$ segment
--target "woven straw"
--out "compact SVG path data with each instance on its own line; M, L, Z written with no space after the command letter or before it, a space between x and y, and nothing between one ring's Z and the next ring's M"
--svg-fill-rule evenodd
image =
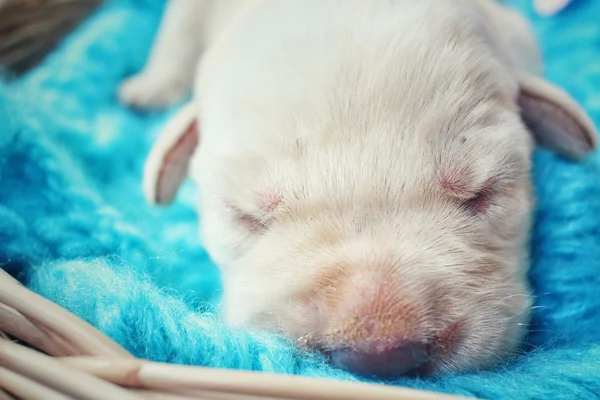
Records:
M70 32L92 11L100 4L102 0L0 0L0 65L18 75L32 68L45 58L65 36Z
M377 399L451 400L457 397L429 392L375 384L348 382L273 374L157 363L136 358L119 345L87 323L61 307L31 291L0 269L0 399L43 400L138 400L145 399L168 400L190 400L195 399L218 400L292 399L349 400Z

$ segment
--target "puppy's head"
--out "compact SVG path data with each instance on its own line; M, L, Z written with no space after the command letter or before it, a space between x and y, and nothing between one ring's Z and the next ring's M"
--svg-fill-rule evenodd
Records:
M200 208L203 243L222 270L225 289L224 310L229 323L247 328L281 332L309 347L330 354L336 364L361 375L391 377L412 371L425 375L490 366L518 346L526 332L530 303L526 281L527 242L532 206L529 170L533 138L541 145L577 160L595 148L596 132L584 112L566 93L540 78L522 78L518 94L510 106L496 102L473 102L472 107L456 104L414 117L410 123L382 118L369 126L334 121L319 128L326 131L367 129L369 134L337 135L309 133L288 141L252 143L230 148L203 147L193 102L171 121L149 157L144 183L149 202L165 205L172 200L193 159L192 176L200 185ZM398 139L390 139L389 131L397 132Z

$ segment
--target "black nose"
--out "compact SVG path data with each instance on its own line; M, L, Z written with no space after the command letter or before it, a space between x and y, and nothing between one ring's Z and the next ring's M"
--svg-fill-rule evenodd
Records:
M335 350L331 353L333 361L337 366L350 372L368 378L393 379L406 374L417 368L427 361L428 356L427 351L427 345L422 343L408 341L390 349L379 349L379 345L376 341L363 346L342 348Z

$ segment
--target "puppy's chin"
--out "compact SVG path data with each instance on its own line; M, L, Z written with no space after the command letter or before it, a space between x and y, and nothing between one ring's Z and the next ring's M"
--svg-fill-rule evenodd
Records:
M531 301L524 284L516 279L497 280L478 287L467 281L458 289L445 280L425 277L420 280L392 275L398 271L375 269L358 273L345 270L333 269L303 282L308 286L301 287L302 279L274 280L267 286L253 282L251 277L229 280L231 285L226 288L224 301L227 323L233 326L254 330L281 333L297 343L301 349L323 353L337 367L366 378L391 380L404 376L435 376L473 371L492 367L520 349L527 329Z
M470 318L463 320L457 328L452 328L442 333L439 340L434 343L428 361L415 371L417 375L428 377L473 372L481 370L491 369L503 363L510 361L512 356L522 352L529 322L529 302L520 311L508 316L488 314L474 315Z

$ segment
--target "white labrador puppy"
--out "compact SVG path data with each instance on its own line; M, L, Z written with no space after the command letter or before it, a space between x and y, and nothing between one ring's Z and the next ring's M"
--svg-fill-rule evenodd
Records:
M202 241L222 272L225 294L222 305L226 321L233 326L281 332L310 349L328 353L336 365L363 376L394 377L405 373L436 374L488 367L519 346L526 331L530 306L527 284L528 240L533 203L530 176L531 153L535 142L574 160L586 156L596 145L596 131L585 113L568 94L541 77L541 62L535 41L525 20L492 0L286 0L241 1L171 0L147 67L141 73L125 82L119 93L123 101L138 107L162 107L182 98L196 82L192 99L168 125L149 156L144 185L149 202L168 205L187 174L198 184Z

